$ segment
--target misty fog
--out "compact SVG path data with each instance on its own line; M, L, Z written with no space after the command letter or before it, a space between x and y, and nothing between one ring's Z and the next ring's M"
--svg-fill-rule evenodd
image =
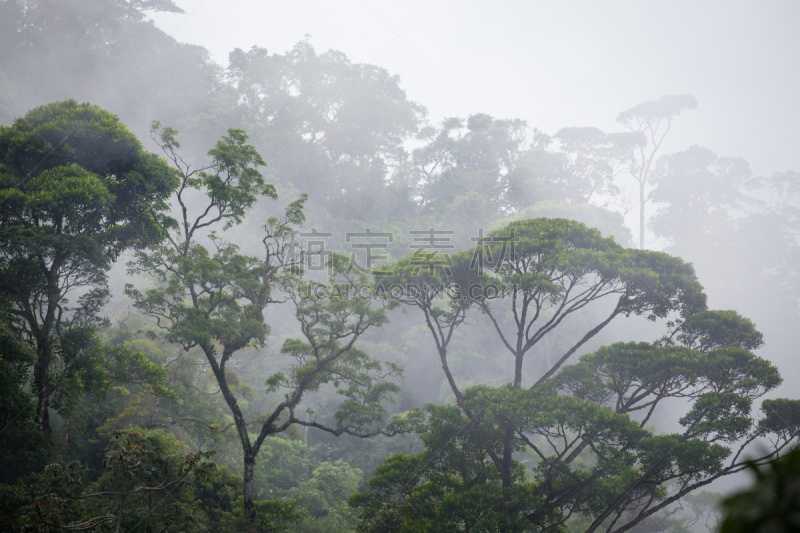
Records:
M800 48L795 30L800 6L789 2L577 1L557 2L275 2L199 0L0 0L0 314L3 318L0 446L3 531L51 530L184 531L545 531L714 531L736 505L718 503L752 483L744 461L756 457L764 468L796 446L800 425L797 348L800 336L800 136Z

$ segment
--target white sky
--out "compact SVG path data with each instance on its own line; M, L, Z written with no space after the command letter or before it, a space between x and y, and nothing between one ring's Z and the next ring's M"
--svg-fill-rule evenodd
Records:
M498 118L522 118L550 134L565 126L595 126L610 132L619 129L614 120L618 112L665 94L690 93L698 99L699 108L678 119L665 152L676 151L698 143L725 155L744 155L758 174L800 168L800 94L800 40L797 29L800 18L800 2L781 1L585 0L480 2L461 0L349 1L177 0L187 14L155 16L157 25L180 41L206 46L216 61L225 65L229 51L256 45L281 54L307 35L319 53L332 48L346 53L352 62L373 63L399 75L409 97L427 106L432 120L484 111Z

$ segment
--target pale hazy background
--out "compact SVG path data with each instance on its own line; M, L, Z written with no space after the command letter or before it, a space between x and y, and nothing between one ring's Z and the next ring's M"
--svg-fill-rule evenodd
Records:
M693 94L700 107L681 116L660 153L670 153L699 143L722 155L741 155L749 161L756 175L800 168L798 121L800 117L800 39L797 30L800 19L800 1L597 1L587 0L478 2L465 0L341 1L178 0L186 14L156 14L155 24L177 40L207 47L216 63L227 64L227 54L235 48L265 47L272 53L283 53L307 35L319 53L332 48L344 52L355 63L373 63L399 75L409 97L427 106L431 119L485 112L499 118L520 118L550 134L565 126L594 126L608 132L620 129L614 121L618 112L665 94Z
M235 48L265 47L270 53L284 53L306 36L319 54L331 48L345 53L353 63L372 63L398 75L409 98L427 106L431 124L443 118L483 112L499 118L519 118L550 135L568 126L595 126L607 132L623 130L615 121L619 112L667 94L691 94L697 98L699 108L681 113L659 154L673 153L698 144L723 156L741 156L750 163L754 176L770 176L774 172L800 169L800 33L800 1L705 1L671 0L613 1L587 0L478 2L449 0L272 2L253 0L177 0L185 14L156 13L155 24L178 41L201 45L209 50L214 61L226 66L229 52ZM760 353L776 362L787 379L781 394L798 394L790 377L800 366L791 347L792 332L783 327L767 336L767 345ZM647 248L663 249L667 243L647 232ZM625 222L636 234L637 210L632 208Z

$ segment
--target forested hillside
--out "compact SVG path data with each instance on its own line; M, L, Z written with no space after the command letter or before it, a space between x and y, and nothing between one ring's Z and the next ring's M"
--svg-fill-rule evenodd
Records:
M800 403L794 383L777 368L795 357L800 316L800 174L789 170L762 177L744 159L696 146L670 154L661 147L672 126L698 107L693 95L667 95L620 110L614 132L583 125L546 133L517 118L477 113L432 122L424 103L409 100L399 77L376 65L352 63L342 50L318 51L307 38L284 53L258 48L231 50L227 66L216 65L202 47L176 42L148 20L155 11L181 11L171 0L4 0L0 13L0 531L353 532L704 531L717 525L719 489L736 473L767 463L798 445ZM653 250L647 232L665 245Z

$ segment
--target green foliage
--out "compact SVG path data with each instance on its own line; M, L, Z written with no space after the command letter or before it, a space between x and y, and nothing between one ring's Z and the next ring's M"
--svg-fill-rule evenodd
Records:
M391 362L381 363L355 347L355 342L367 329L382 326L388 322L384 308L372 308L372 303L366 295L339 297L337 292L315 282L305 282L297 285L293 291L296 314L304 339L287 339L280 351L296 360L284 382L297 392L286 399L293 402L299 401L298 393L315 391L325 384L331 383L338 394L344 397L334 416L337 432L360 433L372 426L379 427L386 412L382 404L400 389L391 379L403 375L400 366ZM347 289L367 286L366 276L346 272L346 262L342 256L333 256L335 273L330 282L329 288L341 286ZM328 298L318 296L328 294Z
M266 183L258 169L264 162L242 131L231 129L208 153L212 163L200 169L192 169L178 153L177 131L154 122L151 134L182 177L174 198L181 207L181 219L177 227L165 226L161 229L168 233L167 243L138 253L129 264L129 273L151 275L161 286L140 290L128 283L125 290L140 311L153 318L166 335L168 341L180 344L186 350L201 348L224 399L231 412L244 453L245 475L245 510L248 521L255 521L253 497L253 467L259 448L268 434L285 430L291 423L279 430L272 426L285 409L284 404L262 423L262 430L253 444L237 397L238 377L225 369L232 356L250 345L263 346L269 329L264 323L263 308L272 301L271 294L298 263L285 260L294 247L289 219L301 221L304 197L289 206L287 218L269 223L263 243L268 256L266 261L239 254L239 246L226 242L213 231L219 227L224 230L240 223L247 210L262 196L277 198L274 187ZM187 207L189 191L193 189L204 194L206 205L199 207L199 215ZM199 232L211 229L209 237L214 248L212 253L198 241Z
M22 520L34 530L47 531L49 527L70 530L106 529L114 524L117 531L150 531L183 530L196 520L191 495L186 492L186 480L190 474L201 478L213 469L214 464L207 461L213 452L184 452L178 443L161 432L119 431L114 434L114 444L105 458L105 470L98 480L86 487L83 477L85 473L80 464L59 462L48 465L42 473L34 475L27 484L19 489L27 493L33 502L22 514Z
M244 468L244 511L247 521L257 521L253 479L256 457L268 437L290 430L298 423L336 434L377 431L387 410L382 405L398 388L389 378L399 374L399 367L391 362L379 363L354 345L369 328L383 326L388 320L382 308L375 309L365 295L351 298L318 297L320 289L329 297L338 286L366 285L366 277L346 271L342 256L332 257L334 273L330 287L301 280L304 257L294 239L295 225L304 223L305 194L287 206L284 217L268 217L265 230L263 259L241 254L238 246L224 241L214 230L226 230L239 223L260 196L276 198L274 186L266 184L257 167L264 163L243 132L233 129L208 152L212 162L202 169L192 169L177 152L176 130L153 123L153 135L182 177L174 198L182 208L182 219L163 244L138 253L129 266L129 273L151 275L159 285L141 290L128 283L125 290L140 311L154 319L169 341L181 345L184 350L201 349L232 417L242 447ZM296 360L294 364L264 380L266 393L283 392L283 399L261 416L243 412L243 405L253 399L229 366L234 356L248 347L264 347L269 329L264 322L264 309L270 304L292 301L303 338L285 340L281 353ZM343 397L330 425L308 412L305 421L295 413L304 395L329 384ZM206 204L195 211L188 208L188 192L191 188L203 194ZM198 232L208 230L213 251L201 244ZM210 424L212 431L219 431L220 424ZM249 427L257 428L256 434L250 434Z
M361 522L357 531L370 532L388 532L437 530L448 531L524 531L524 523L506 513L507 502L513 499L518 509L532 505L531 485L525 482L525 470L520 463L514 461L515 485L511 490L504 489L497 471L491 465L476 433L469 420L454 407L428 405L424 409L425 421L422 437L427 449L418 455L395 454L387 458L367 483L369 491L352 496L349 504L358 511ZM501 439L501 434L495 430L493 437L495 443Z
M494 231L479 243L486 258L485 267L508 285L517 287L513 290L514 302L518 298L517 294L524 297L522 308L540 311L533 315L534 321L547 305L556 313L549 323L600 298L612 295L620 295L614 314L643 314L649 318L664 317L673 309L681 309L685 312L704 309L705 297L690 265L680 260L658 252L625 250L609 238L603 238L598 230L589 228L578 222L562 219L539 218L512 222L507 227ZM584 292L576 289L593 277L592 290Z
M11 319L11 325L37 352L33 385L38 397L35 417L44 431L50 431L48 411L51 406L66 413L88 383L80 383L74 367L94 328L105 323L98 313L108 298L106 272L122 251L155 243L164 236L162 229L173 223L166 213L168 196L177 184L175 173L162 159L145 151L139 142L115 116L95 106L68 100L37 107L8 127L0 127L0 295ZM69 294L77 289L84 292L71 307ZM50 371L59 364L64 369L60 376L51 376Z
M373 491L382 486L383 496L358 496L353 504L361 507L364 531L438 528L479 531L561 528L572 515L593 517L592 531L614 514L641 521L671 502L670 485L697 486L727 471L722 463L732 452L724 445L759 435L750 414L751 401L777 386L781 380L773 366L742 348L730 347L702 352L650 344L613 345L583 358L578 365L563 367L569 357L617 316L643 315L651 321L674 313L695 325L699 334L709 333L709 324L691 318L695 312L705 310L706 298L690 264L662 253L627 249L582 224L571 220L539 218L515 221L479 240L475 250L454 255L450 268L427 268L429 256L403 259L380 276L379 284L414 285L419 289L390 297L420 310L432 335L449 384L459 407L446 416L458 418L444 434L464 433L474 451L472 460L462 450L430 447L443 427L438 418L446 414L434 411L420 429L427 453L435 454L434 470L393 477L396 465L375 471ZM475 306L488 317L503 346L515 357L515 371L510 384L500 387L478 385L461 390L450 369L447 350L455 332ZM598 324L570 342L567 349L528 390L523 388L523 358L571 316L582 315L589 306L605 299L611 300ZM658 437L643 429L658 404L671 397L692 399L694 408L680 421L687 427L685 433ZM434 487L452 471L461 472L463 487L451 493ZM514 458L528 454L532 463L527 471ZM486 288L493 286L498 299L487 296ZM641 410L645 414L642 422L630 418ZM471 469L482 475L469 482Z
M255 524L259 533L277 533L288 531L292 524L302 521L308 514L302 509L298 509L298 501L294 500L283 501L275 499L264 501L254 500L256 515ZM244 511L245 507L243 497L240 496L234 503L234 509L232 513L224 513L220 531L235 533L249 533L253 531L253 522L247 519Z
M292 490L291 494L299 500L307 511L309 516L291 529L298 533L347 533L353 531L356 525L355 513L347 504L348 498L357 491L362 481L362 472L358 469L353 468L341 459L333 462L324 462L314 469L310 479L302 483Z
M700 351L694 337L684 339L689 346L661 346L649 343L616 343L589 354L533 388L474 386L463 391L458 408L427 406L424 412L409 415L407 424L420 433L427 449L418 455L397 454L386 459L367 483L371 492L355 495L350 502L359 512L361 531L524 531L564 527L571 516L587 520L582 528L591 530L611 524L666 523L667 515L656 514L695 489L744 467L740 457L748 443L768 435L776 446L766 457L770 457L793 442L798 430L795 401L764 400L762 407L767 416L757 423L751 411L752 402L782 383L776 367L739 346L739 339L757 338L750 322L738 320L741 330L724 336L732 344ZM645 428L652 415L672 398L690 401L690 410L678 421L685 427L681 433L658 435ZM704 320L706 314L695 320L690 314L685 321L697 325L696 332L701 339L718 330L716 322ZM506 463L508 439L511 433L512 461ZM675 526L693 519L677 520ZM524 457L528 468L518 461Z
M677 343L694 348L703 352L716 348L727 346L735 346L750 350L757 349L763 345L763 335L758 331L750 320L740 315L735 311L724 311L708 310L695 313L683 319L670 324L673 328L672 333L662 339L661 344L669 345Z
M660 203L650 229L671 242L670 252L691 260L707 286L718 287L731 306L758 299L771 318L753 315L761 326L787 329L796 315L796 173L753 180L745 162L697 149L654 160L672 120L697 104L690 96L671 96L636 106L617 117L632 132L610 135L594 128L564 128L552 137L527 129L523 121L497 119L481 113L426 127L424 107L408 100L398 78L375 66L354 64L340 51L317 54L306 40L285 54L235 50L226 69L211 63L201 48L173 42L145 19L148 10L180 12L171 0L0 1L0 48L5 54L0 80L0 120L10 123L9 105L23 110L70 93L126 111L129 124L146 124L154 116L208 139L229 131L208 153L209 165L192 171L178 152L177 131L156 124L152 133L176 169L144 151L119 120L89 105L64 102L38 108L0 132L0 300L12 313L0 336L0 477L4 483L25 478L58 453L62 461L47 470L49 494L84 494L104 487L119 491L120 478L97 464L109 432L132 425L166 428L179 438L219 448L218 463L254 465L252 506L261 530L351 531L354 512L341 505L364 471L405 442L333 440L339 434L418 433L427 448L417 455L393 454L369 482L375 492L354 497L365 531L489 531L689 527L667 505L683 492L742 467L737 440L767 437L779 448L794 442L800 422L797 400L763 400L758 423L750 411L781 379L772 364L751 354L765 339L752 322L732 311L709 311L691 264L662 253L623 250L628 232L597 203L613 203L627 212L631 206L614 179L629 170L640 186L640 244L644 245L645 203ZM475 275L472 252L452 256L451 272L444 272L435 254L422 251L396 264L375 286L423 282L429 289L387 300L385 308L338 296L364 281L340 268L327 283L303 282L292 234L304 224L307 211L316 227L337 231L356 225L395 232L394 257L407 250L406 229L443 223L482 226L505 216L479 249L497 259L504 244L490 241L516 232L522 254L484 263L484 276ZM217 467L179 483L173 504L134 527L202 531L252 531L241 490L247 480ZM148 320L102 331L107 269L129 247L139 251L136 266L152 285L128 289ZM565 363L616 316L671 317L670 331L658 344L618 343L595 350L571 366ZM426 326L434 336L439 360L458 406L412 408L441 390L428 364L416 364L401 406L409 411L389 419L401 359L427 352L417 341ZM267 179L301 196L282 215L266 218L263 255L251 244L257 223L248 218L277 192ZM117 514L110 496L82 506L69 498L60 500L63 519ZM170 193L179 181L187 194L171 197L190 210L205 196L205 216L173 222L166 215ZM506 348L514 358L513 386L493 386L505 379L487 369L481 351L493 356ZM425 321L399 316L391 331L371 336L397 302L421 307ZM30 509L24 492L5 484L0 489L4 510ZM279 303L291 310L268 319L279 340L268 352L264 308ZM124 515L144 517L152 503L133 495ZM498 286L499 300L472 296L461 288ZM672 415L676 434L657 434L648 424ZM42 434L49 408L68 418L54 420L55 435ZM586 224L521 220L536 216L574 219ZM237 104L244 108L253 144L242 132ZM181 453L159 433L175 468ZM81 299L49 291L54 286L78 289ZM139 51L159 49L140 65ZM691 410L675 414L680 401L689 401ZM175 354L166 341L188 348ZM697 259L712 249L714 262Z
M764 413L764 418L758 422L763 432L768 433L775 433L782 436L784 439L793 437L800 426L800 400L793 400L782 398L777 399L767 399L762 402L761 409Z
M780 532L796 531L800 526L800 451L795 449L765 464L754 461L748 463L748 470L756 477L750 487L739 491L723 501L723 518L719 527L720 533L741 533L775 531Z
M598 229L604 236L613 238L617 242L626 247L632 240L631 232L624 224L622 214L600 207L586 206L562 203L551 201L544 201L524 208L510 217L499 219L489 225L490 232L507 226L511 221L545 217L575 220L584 224L588 227Z
M237 501L241 488L242 478L230 472L227 467L217 465L216 467L204 472L202 476L190 476L191 490L192 495L195 500L194 504L204 513L205 525L209 531L218 532L226 531L227 522L226 518L233 515L241 506Z
M702 352L676 346L662 347L649 343L631 343L615 343L581 357L577 364L565 368L550 382L556 387L578 397L602 403L611 402L624 412L629 412L635 405L647 403L646 399L654 394L661 398L678 397L696 399L707 392L721 393L735 391L739 395L749 398L759 397L778 386L782 381L776 368L769 362L743 349L734 347Z
M28 369L35 359L35 354L28 344L24 343L9 328L5 327L0 332L0 479L4 485L13 483L20 478L42 468L47 460L51 442L48 436L42 435L33 421L36 405L35 401L25 389L28 376Z
M183 175L182 189L186 187L205 191L208 196L214 199L214 206L217 216L208 220L200 221L192 229L207 226L224 219L223 231L236 224L240 224L247 210L263 195L276 200L277 194L273 185L266 183L257 167L267 165L253 146L247 144L248 138L244 131L236 129L228 129L227 135L223 136L207 154L211 159L211 164L205 168L190 172L189 167L177 154L180 144L177 140L177 130L169 127L162 127L158 121L154 121L151 128L151 136Z
M16 120L13 126L0 128L0 150L2 154L3 176L2 196L7 214L4 233L9 239L22 230L30 246L61 251L70 241L60 243L58 235L71 235L84 253L96 249L93 255L114 258L122 250L132 245L142 246L158 240L162 236L158 226L165 223L166 200L177 183L175 172L160 158L145 151L140 143L115 116L93 105L68 100L38 107Z

